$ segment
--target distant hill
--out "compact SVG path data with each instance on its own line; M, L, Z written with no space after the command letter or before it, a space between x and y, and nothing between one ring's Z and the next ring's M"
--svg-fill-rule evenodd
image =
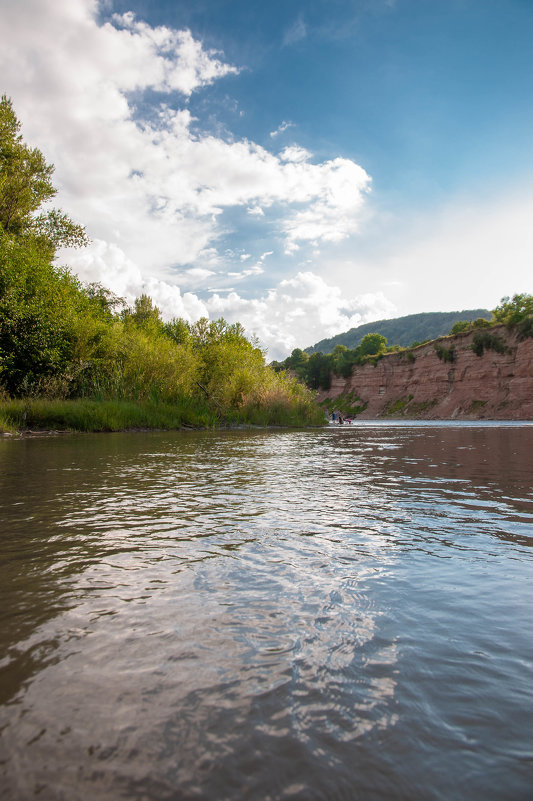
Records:
M321 352L325 354L331 353L337 344L341 344L352 350L358 346L365 335L371 333L378 333L385 337L389 346L396 345L407 347L416 341L421 342L448 334L451 328L456 322L465 320L470 321L481 317L491 320L491 312L486 309L476 309L453 312L439 312L414 314L392 319L376 321L358 326L336 336L319 341L315 345L305 349L305 353Z

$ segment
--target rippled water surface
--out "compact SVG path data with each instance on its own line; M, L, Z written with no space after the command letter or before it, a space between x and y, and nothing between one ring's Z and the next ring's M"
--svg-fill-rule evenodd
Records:
M533 799L533 425L395 425L381 424L308 431L200 432L72 436L0 442L0 795L6 801L34 798L73 801L240 799L460 801Z

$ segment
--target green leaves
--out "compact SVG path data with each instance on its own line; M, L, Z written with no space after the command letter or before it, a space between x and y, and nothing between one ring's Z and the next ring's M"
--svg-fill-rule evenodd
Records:
M47 163L41 151L36 148L31 148L23 142L20 133L20 124L14 112L11 100L3 94L0 101L0 226L5 232L18 239L29 236L35 237L51 260L54 256L56 249L61 246L78 247L87 244L88 240L83 227L74 223L65 213L59 210L52 210L35 215L41 206L53 198L57 192L51 181L55 166Z
M493 319L508 326L517 326L528 318L533 318L533 295L522 293L516 293L512 298L506 297L502 298L499 306L493 312Z

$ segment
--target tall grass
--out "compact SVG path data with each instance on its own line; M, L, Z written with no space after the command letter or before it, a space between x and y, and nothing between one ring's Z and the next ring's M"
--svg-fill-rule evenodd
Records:
M184 427L210 428L218 424L219 420L206 404L191 398L184 398L174 404L166 403L139 402L108 400L99 401L87 399L61 400L31 398L0 401L0 419L9 430L40 429L49 429L80 431L116 431L132 429L178 429Z
M132 401L81 399L66 400L35 398L0 400L0 432L12 432L31 429L94 432L152 429L212 428L242 424L266 426L273 425L302 427L321 424L323 415L315 404L305 401L290 403L284 398L271 398L269 402L244 404L241 408L225 412L198 397L182 397L174 403L146 401Z

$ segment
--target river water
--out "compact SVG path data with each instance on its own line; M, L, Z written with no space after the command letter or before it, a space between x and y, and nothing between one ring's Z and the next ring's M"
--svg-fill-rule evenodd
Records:
M340 801L525 800L533 797L533 424L389 424L381 423L302 431L253 431L82 435L0 441L0 796L6 801L38 799L67 801L281 799Z

